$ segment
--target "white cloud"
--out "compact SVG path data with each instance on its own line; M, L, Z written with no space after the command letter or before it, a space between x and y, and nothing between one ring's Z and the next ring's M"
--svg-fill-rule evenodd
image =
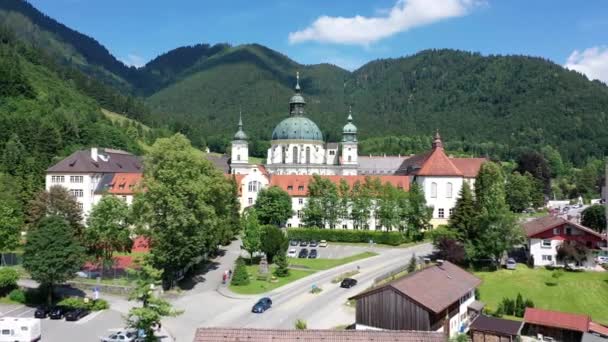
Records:
M358 15L354 17L336 17L322 16L318 18L307 28L289 34L289 42L293 44L309 41L328 43L359 45L366 45L413 28L449 18L463 16L480 1L476 0L398 0L393 8L387 11L387 14L374 17L366 17Z
M582 52L578 50L573 51L567 60L565 67L569 69L578 71L586 75L590 79L598 79L608 84L608 46L596 46L583 50Z
M131 53L127 55L127 57L120 58L120 59L125 65L129 66L133 66L137 68L144 66L146 62L144 58L138 55Z

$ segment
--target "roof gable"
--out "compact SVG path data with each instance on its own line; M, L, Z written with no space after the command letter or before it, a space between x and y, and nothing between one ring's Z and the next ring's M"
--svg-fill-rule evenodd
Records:
M91 149L85 150L77 151L47 169L48 173L139 173L143 172L143 167L140 158L124 151L109 149L103 149L99 148L96 159L93 159Z
M600 238L604 238L601 234L587 227L578 224L560 217L556 216L549 215L529 221L521 225L527 237L533 237L548 230L565 225L570 225L576 228L589 234Z
M442 147L438 146L433 149L431 153L422 164L421 168L416 173L417 175L422 176L464 176L463 172L459 170L445 153Z

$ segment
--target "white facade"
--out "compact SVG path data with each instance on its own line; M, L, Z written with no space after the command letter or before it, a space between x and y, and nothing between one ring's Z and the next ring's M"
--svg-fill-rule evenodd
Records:
M93 206L99 201L100 197L95 195L95 191L103 175L104 174L74 173L57 174L53 173L54 174L47 174L45 178L45 190L49 191L52 186L60 186L67 189L77 202L83 213L85 220Z
M546 239L531 238L528 242L528 246L530 255L533 256L534 265L535 267L554 266L565 266L563 262L557 260L557 249L563 242L563 240ZM596 263L594 258L595 256L591 250L587 256L587 260L582 263L581 267L591 268L595 267Z
M259 192L263 189L267 187L269 182L267 177L263 174L259 168L253 166L250 173L244 175L238 178L237 179L239 190L240 195L239 199L241 212L247 208L253 206L257 199Z
M416 178L416 182L421 186L424 192L426 201L428 206L433 208L432 223L434 226L447 223L452 213L461 190L464 179L463 177L453 177L431 176L425 177L421 176Z

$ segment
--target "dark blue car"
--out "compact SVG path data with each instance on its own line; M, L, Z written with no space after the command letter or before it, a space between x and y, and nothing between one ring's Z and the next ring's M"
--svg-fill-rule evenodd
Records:
M271 308L272 304L271 298L265 297L263 298L262 298L253 306L252 311L254 313L262 313Z

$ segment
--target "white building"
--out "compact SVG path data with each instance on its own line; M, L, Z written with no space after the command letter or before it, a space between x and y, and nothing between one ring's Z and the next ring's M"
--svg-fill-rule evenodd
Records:
M528 239L527 249L530 257L532 257L534 266L564 266L563 260L558 260L558 251L561 246L566 243L577 244L584 247L588 250L586 260L577 266L590 267L596 267L596 262L595 258L602 249L606 247L606 238L599 233L591 229L557 216L546 216L526 222L522 226L524 232Z
M109 149L92 148L75 152L66 158L46 170L45 188L48 192L52 186L61 186L65 188L73 195L83 212L85 220L92 208L99 200L104 193L113 193L131 204L135 184L141 179L142 169L141 160L136 156L124 151Z

